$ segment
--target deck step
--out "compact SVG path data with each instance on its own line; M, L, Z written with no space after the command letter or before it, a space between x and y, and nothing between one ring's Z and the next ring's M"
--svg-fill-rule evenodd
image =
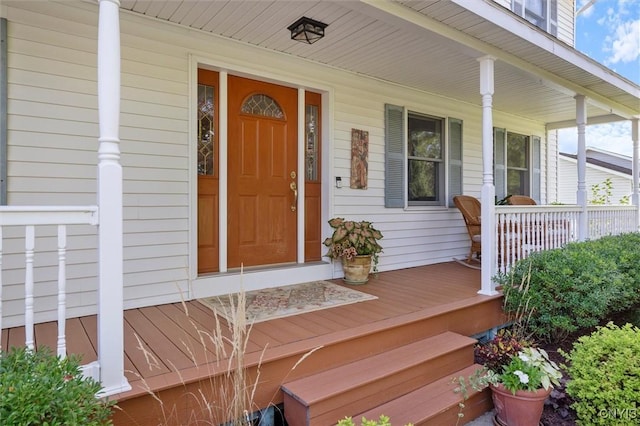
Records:
M474 339L451 332L446 332L408 344L357 361L339 366L316 374L283 384L285 418L289 426L330 425L347 416L353 416L385 403L445 377L450 380L451 374L473 364L473 351Z
M463 401L462 394L454 392L458 377L468 377L482 366L474 364L400 397L352 417L358 422L363 417L370 419L377 419L382 415L388 416L392 424L400 426L411 423L415 426L463 425L492 409L491 392L489 388L479 392L467 386L467 400ZM457 423L459 413L464 417ZM464 403L464 408L460 409L459 402Z

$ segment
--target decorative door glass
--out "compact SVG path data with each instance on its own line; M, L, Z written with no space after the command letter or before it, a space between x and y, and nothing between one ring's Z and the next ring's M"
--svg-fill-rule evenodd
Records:
M206 85L198 84L198 175L214 175L214 155L215 125L214 114L215 100L214 87Z
M279 119L284 119L284 114L281 108L275 100L268 95L260 94L255 94L245 100L241 108L241 112L246 114L257 115Z
M318 105L306 105L305 124L305 157L306 181L318 181Z

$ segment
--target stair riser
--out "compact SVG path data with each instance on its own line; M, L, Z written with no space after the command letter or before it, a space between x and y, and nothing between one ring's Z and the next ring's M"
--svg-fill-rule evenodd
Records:
M422 363L390 375L356 389L349 390L345 393L338 394L309 408L310 425L322 425L333 424L346 416L353 416L371 407L376 406L405 394L465 367L473 363L473 352L471 347L464 347L457 350L432 359L426 360Z
M482 392L474 395L464 402L465 407L462 411L463 416L459 423L461 426L475 419L493 408L493 404L491 398L491 391L488 389ZM459 406L456 405L445 410L433 417L427 420L414 422L414 426L431 426L456 425L460 411Z
M492 299L484 303L463 308L407 323L401 323L397 326L362 335L328 345L324 345L320 351L307 359L297 367L295 374L288 375L290 379L306 376L315 372L326 370L396 348L418 340L428 338L447 331L452 331L468 337L485 331L505 322L500 313L502 304L502 299Z

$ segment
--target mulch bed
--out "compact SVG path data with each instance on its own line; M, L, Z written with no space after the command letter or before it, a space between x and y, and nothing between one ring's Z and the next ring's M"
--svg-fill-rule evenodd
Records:
M563 372L563 378L560 387L553 390L546 402L541 421L544 426L572 426L576 425L576 416L574 410L571 409L572 400L565 392L565 384L568 379L566 372ZM571 349L574 341L579 337L579 335L565 340L561 343L545 344L540 345L541 348L548 352L549 358L559 365L567 362L564 358L558 351L559 348L568 353Z

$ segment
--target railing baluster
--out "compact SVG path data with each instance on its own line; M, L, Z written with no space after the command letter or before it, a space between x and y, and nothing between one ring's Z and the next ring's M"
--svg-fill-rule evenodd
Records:
M66 325L66 243L66 225L58 225L58 328L57 351L58 356L62 358L66 357L66 333L65 329Z
M2 278L2 244L3 240L2 233L2 226L0 226L0 350L2 350L2 337L1 339L2 333L2 289L3 285Z
M504 221L504 214L500 214L496 221L497 242L496 248L498 253L495 260L497 266L496 270L503 272L502 266L504 263L504 232L505 228Z
M559 248L578 239L580 218L582 209L576 205L569 206L496 206L496 225L497 241L494 248L496 255L495 271L507 272L517 260L525 258L535 251L554 249ZM637 222L635 206L591 206L587 208L588 228L587 233L588 239L595 239L609 235L616 235L628 232L638 232L640 226Z
M25 227L25 346L29 349L34 349L34 289L33 270L35 239L35 230L33 225L29 225Z
M24 319L25 346L30 350L35 349L35 322L40 319L35 308L35 292L36 278L34 274L35 266L36 226L57 226L58 282L57 307L58 334L56 345L58 354L66 357L66 278L67 236L67 225L98 225L98 206L0 206L0 331L7 321L3 321L2 298L3 282L2 278L3 263L8 263L6 244L3 248L3 231L8 227L17 227L24 228L24 308L22 312ZM94 363L94 378L99 378L99 360ZM11 318L8 322L18 325L19 319ZM44 307L43 310L50 311L52 307ZM48 318L47 312L43 317Z

